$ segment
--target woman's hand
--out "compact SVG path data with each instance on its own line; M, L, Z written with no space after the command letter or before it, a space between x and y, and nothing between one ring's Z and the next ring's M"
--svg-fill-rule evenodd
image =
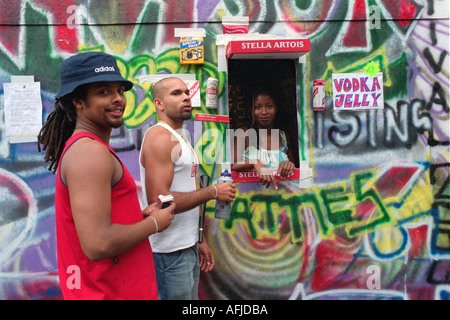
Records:
M257 160L257 163L253 164L254 169L257 171L259 177L262 182L262 184L266 186L267 189L270 185L272 183L275 189L278 189L277 182L275 178L272 173L271 169L269 168L265 165L259 160Z
M281 177L282 178L286 178L292 175L293 171L295 167L294 163L291 163L293 162L287 160L280 163L280 164L277 171L277 175Z

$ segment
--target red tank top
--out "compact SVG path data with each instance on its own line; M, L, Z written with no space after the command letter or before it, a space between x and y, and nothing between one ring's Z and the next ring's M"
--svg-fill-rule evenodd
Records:
M55 197L55 206L57 237L58 269L60 285L64 299L103 299L107 300L120 299L157 299L157 291L153 256L149 241L145 240L130 250L116 257L95 262L88 259L82 251L72 216L68 188L61 180L59 163L57 173ZM143 219L134 179L122 163L123 176L119 183L112 188L111 201L111 219L113 223L124 224L133 224ZM98 137L89 133L83 132L73 136L67 141L61 157L60 162L68 148L80 138L91 138L103 144L118 158L114 151Z

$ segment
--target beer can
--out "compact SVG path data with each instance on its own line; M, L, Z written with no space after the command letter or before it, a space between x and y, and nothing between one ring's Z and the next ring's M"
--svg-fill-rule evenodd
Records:
M206 102L206 107L212 109L216 109L218 106L218 86L219 82L217 78L211 77L209 77L207 81Z
M313 110L324 110L325 108L325 84L324 80L315 80L313 83Z

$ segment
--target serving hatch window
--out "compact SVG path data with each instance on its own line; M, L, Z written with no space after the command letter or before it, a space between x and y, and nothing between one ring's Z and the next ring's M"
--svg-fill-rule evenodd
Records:
M297 93L296 64L298 60L292 59L228 59L228 96L230 123L230 128L235 130L244 127L250 128L252 124L252 98L255 93L265 91L270 93L275 96L278 109L274 127L284 131L289 138L291 142L290 146L293 150L295 168L299 167L298 133L297 112Z

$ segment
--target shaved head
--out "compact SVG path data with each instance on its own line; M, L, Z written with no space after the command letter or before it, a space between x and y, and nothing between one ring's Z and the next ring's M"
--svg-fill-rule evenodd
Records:
M183 81L184 84L184 81L176 77L168 77L160 80L153 85L153 98L162 99L164 90L167 88L169 83L176 79L176 80Z
M175 122L179 121L182 125L182 121L190 119L192 114L192 108L190 96L190 92L185 82L180 78L171 76L171 77L164 78L156 82L153 86L153 91L154 105L155 105L158 118L167 122L170 121Z

